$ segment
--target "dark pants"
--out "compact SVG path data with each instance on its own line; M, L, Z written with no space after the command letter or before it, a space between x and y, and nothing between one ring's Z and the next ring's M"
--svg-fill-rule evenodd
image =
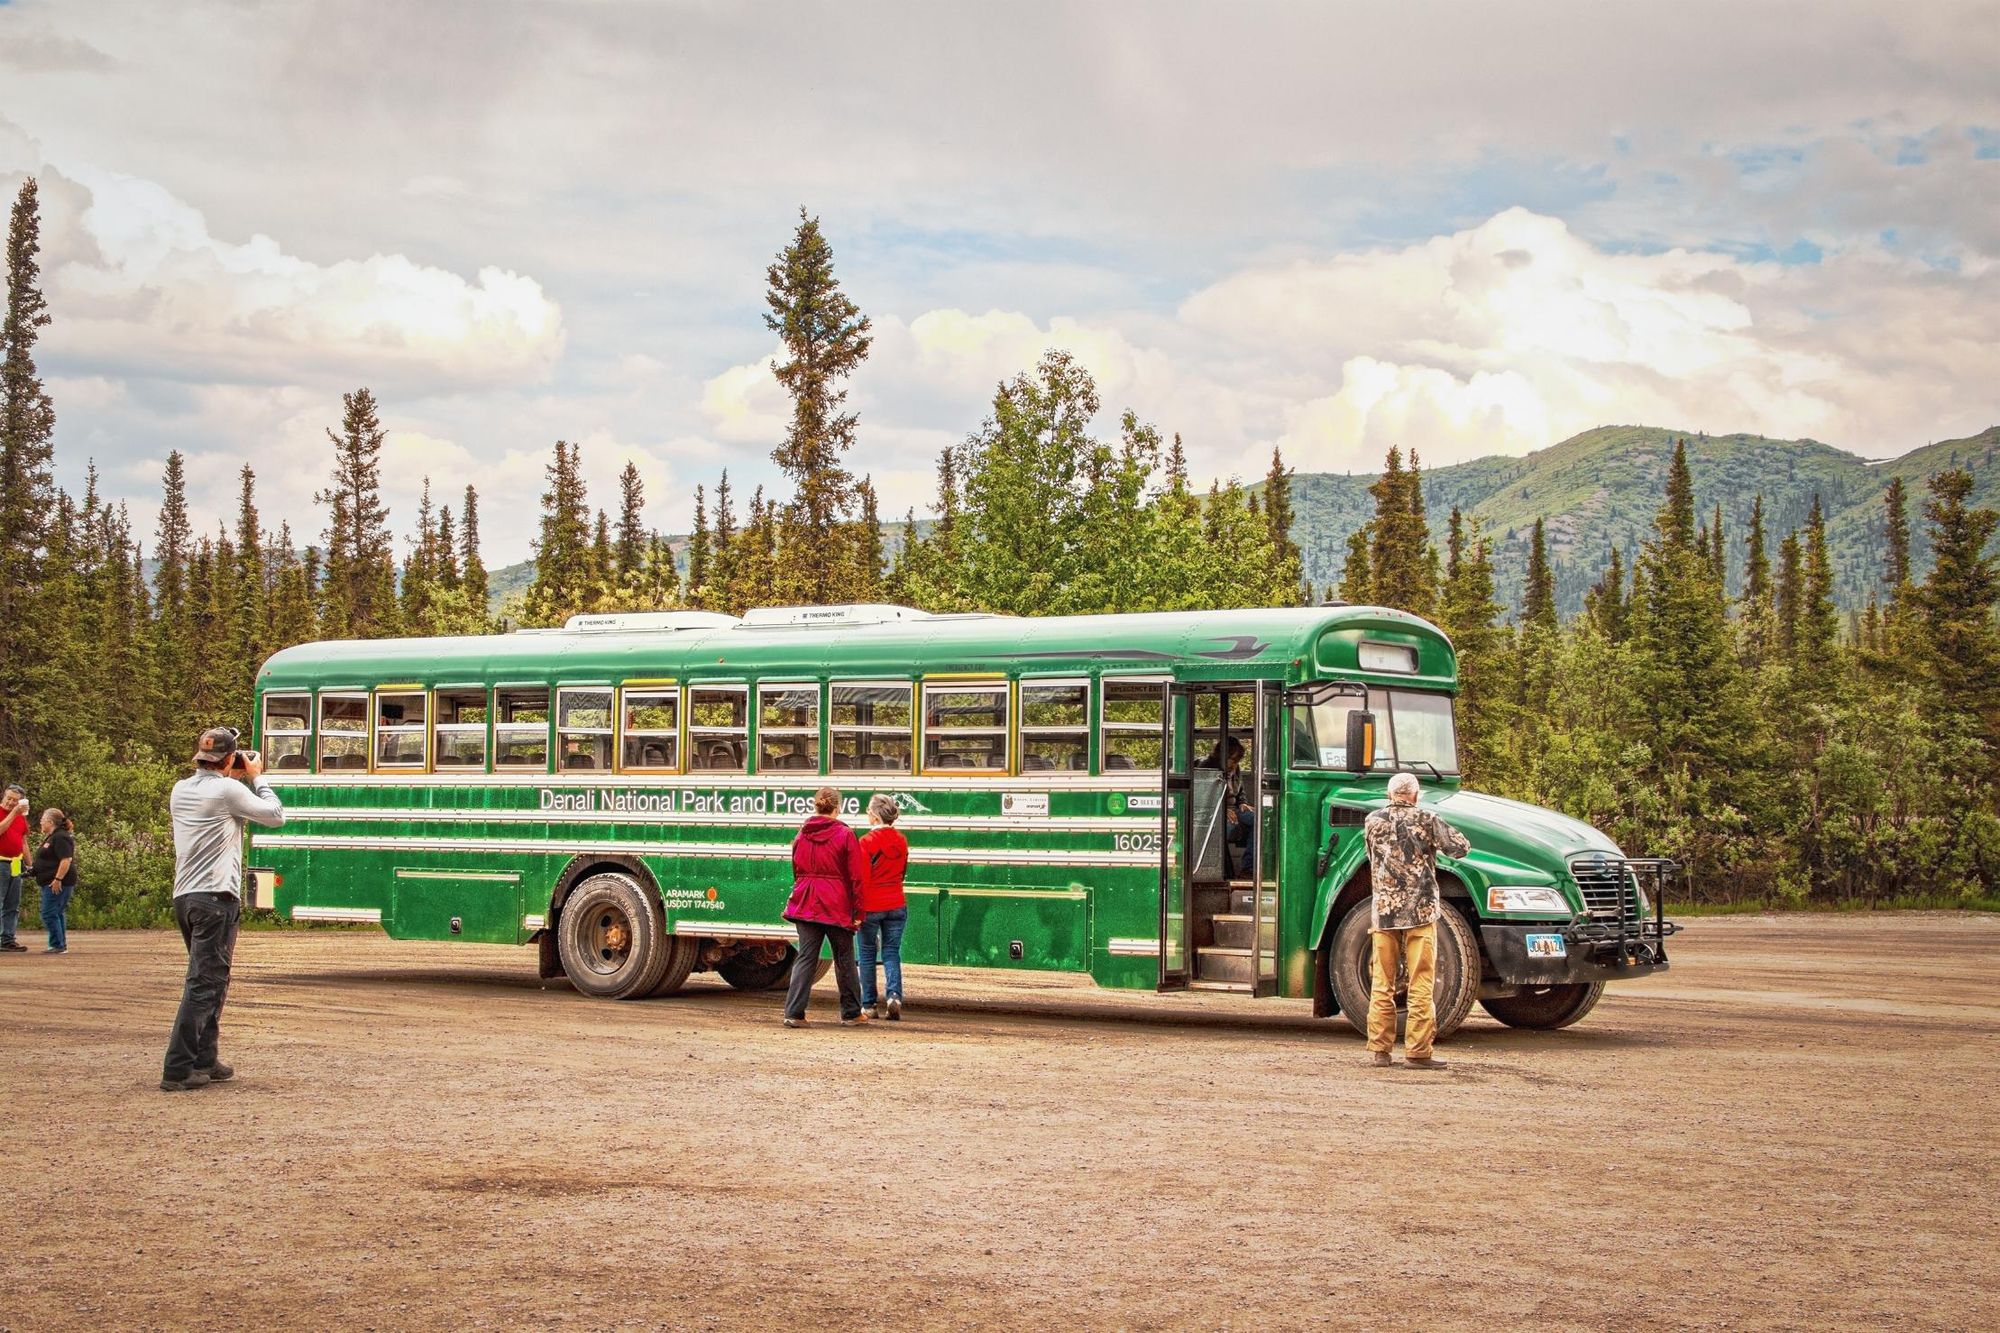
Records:
M196 1069L206 1070L216 1064L219 1020L228 988L240 914L240 902L234 895L215 893L191 893L174 898L174 913L189 953L183 996L166 1053L163 1078L183 1079Z
M23 876L9 873L8 867L13 862L10 857L6 862L0 864L0 941L14 943L21 903Z
M851 929L805 921L794 921L799 941L786 1001L785 1017L804 1018L823 942L831 942L841 1019L850 1019L860 1014L859 979L854 949L855 932Z

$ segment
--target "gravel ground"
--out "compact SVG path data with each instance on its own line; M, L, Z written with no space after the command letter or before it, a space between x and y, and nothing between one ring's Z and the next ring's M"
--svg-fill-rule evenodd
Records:
M1043 1327L1208 1328L2000 1326L2000 1000L2000 919L1917 915L1697 919L1666 975L1617 987L1582 1025L1561 1033L1516 1033L1478 1015L1447 1048L1448 1072L1374 1071L1343 1024L1311 1020L1305 1002L1101 992L1074 978L913 968L908 1020L840 1029L823 980L808 1030L781 1029L778 995L740 995L703 976L674 998L616 1005L540 987L528 949L398 943L366 932L245 935L222 1043L235 1082L172 1097L155 1089L184 954L172 933L75 933L67 957L0 955L0 1093L14 1132L0 1215L0 1328L105 1327Z

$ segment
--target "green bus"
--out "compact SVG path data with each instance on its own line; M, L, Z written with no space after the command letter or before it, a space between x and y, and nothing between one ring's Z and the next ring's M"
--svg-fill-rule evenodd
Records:
M1629 859L1601 832L1555 812L1463 790L1454 732L1455 657L1445 634L1409 613L1359 606L1040 618L932 614L885 605L575 616L565 627L495 636L312 643L276 653L258 674L256 735L288 822L253 834L252 902L296 921L376 922L395 938L535 944L541 971L595 997L634 999L672 991L703 969L744 990L782 986L792 962L789 843L820 785L838 786L854 823L874 792L894 799L911 846L907 963L1085 972L1104 987L1311 997L1317 1013L1365 1023L1370 884L1361 826L1396 771L1418 774L1426 801L1469 838L1471 853L1445 865L1436 995L1440 1035L1457 1030L1476 1001L1505 1024L1553 1029L1580 1019L1610 981L1665 969L1667 862Z

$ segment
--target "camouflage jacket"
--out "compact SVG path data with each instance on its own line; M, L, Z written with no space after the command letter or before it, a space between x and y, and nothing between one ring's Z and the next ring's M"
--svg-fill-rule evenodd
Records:
M1435 872L1436 857L1441 854L1457 858L1469 852L1469 842L1439 815L1418 805L1391 804L1368 815L1364 830L1373 886L1373 929L1409 929L1434 923L1439 917L1439 896Z

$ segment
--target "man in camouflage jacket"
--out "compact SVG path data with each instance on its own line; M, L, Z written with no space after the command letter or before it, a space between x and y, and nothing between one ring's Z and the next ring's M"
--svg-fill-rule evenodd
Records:
M1469 850L1469 842L1438 815L1417 805L1420 787L1414 774L1398 773L1388 783L1389 805L1368 815L1363 832L1370 863L1373 897L1371 985L1367 1038L1371 1064L1389 1066L1396 1029L1395 993L1400 972L1407 975L1406 1059L1411 1067L1431 1069L1445 1066L1431 1054L1437 1025L1433 998L1437 926L1441 910L1435 870L1437 856L1463 857Z

